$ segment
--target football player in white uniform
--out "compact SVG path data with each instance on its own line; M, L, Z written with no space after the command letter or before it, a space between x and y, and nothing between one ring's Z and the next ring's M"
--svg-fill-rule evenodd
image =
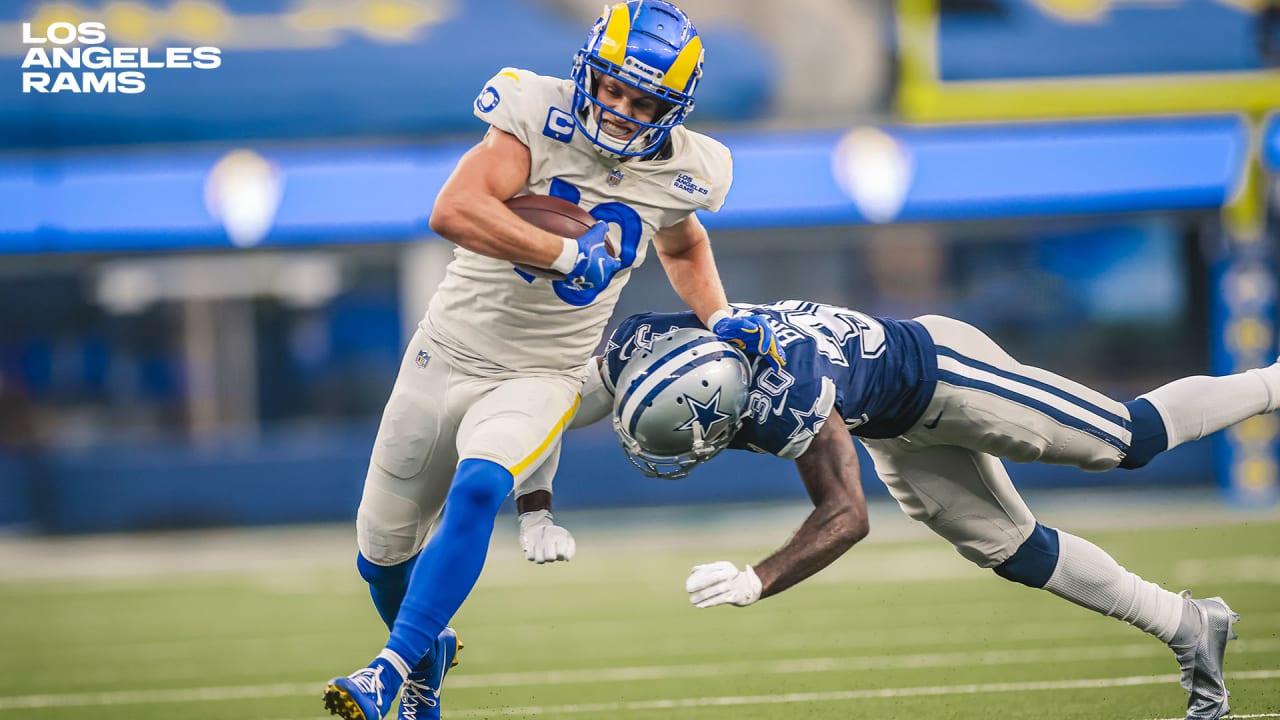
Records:
M330 681L325 691L325 707L348 720L380 720L400 693L400 718L438 718L440 685L460 646L449 623L480 575L497 511L506 496L540 466L555 470L563 427L576 412L585 368L631 271L645 259L651 240L671 284L704 325L724 339L779 366L784 362L767 323L755 316L731 313L714 263L709 238L693 211L719 209L731 184L731 159L724 145L683 127L702 71L702 41L684 12L663 0L632 0L605 8L576 57L570 80L508 68L497 73L478 94L473 113L490 125L484 139L463 156L435 200L431 228L457 245L454 259L408 347L377 434L357 516L358 568L390 633L385 649L365 668ZM599 221L580 237L560 237L523 221L503 204L510 197L543 193L578 204ZM519 271L512 263L551 269L565 278L553 281ZM606 248L606 233L613 233L621 250L615 259ZM524 518L531 535L547 524L534 515ZM570 559L572 545L554 549L558 559Z
M1181 378L1123 404L1054 373L1018 363L981 330L951 318L930 315L903 322L813 302L787 301L738 308L767 318L789 358L785 369L761 365L705 331L690 313L645 313L626 318L612 335L597 372L589 375L574 428L611 414L624 449L635 465L651 476L680 477L727 447L792 458L816 508L795 534L772 556L742 570L728 560L696 566L685 583L692 602L702 608L725 604L745 606L782 591L824 568L869 532L853 435L865 445L879 476L906 513L952 543L963 557L1009 580L1049 592L1091 610L1123 620L1167 643L1175 652L1189 698L1186 720L1217 720L1229 712L1221 663L1238 616L1219 598L1196 599L1168 591L1124 569L1109 554L1083 538L1038 523L1013 484L1000 459L1070 465L1091 471L1140 467L1161 452L1280 407L1280 363L1227 376ZM518 491L549 492L551 479L544 467Z

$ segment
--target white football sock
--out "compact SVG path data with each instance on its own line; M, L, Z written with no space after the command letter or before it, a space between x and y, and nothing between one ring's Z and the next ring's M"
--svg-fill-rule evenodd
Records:
M389 649L383 649L377 657L387 660L400 676L402 681L409 675L410 669L406 661L397 653Z
M1266 367L1220 377L1196 376L1179 379L1138 397L1148 400L1156 409L1165 425L1169 449L1189 441L1196 440L1240 422L1254 415L1275 411L1280 405L1280 363Z
M1127 571L1102 549L1086 540L1058 530L1059 544L1059 559L1055 570L1043 589L1081 606L1124 621L1168 643L1172 641L1182 622L1185 602L1183 598Z
M1245 374L1261 378L1267 390L1267 403L1263 413L1276 412L1280 407L1280 357L1276 363L1266 367L1247 370Z

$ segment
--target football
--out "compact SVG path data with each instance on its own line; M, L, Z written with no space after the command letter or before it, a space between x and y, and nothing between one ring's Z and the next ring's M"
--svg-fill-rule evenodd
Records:
M512 198L506 201L505 205L525 221L539 228L563 237L577 238L599 221L577 205L561 198L545 195L527 195ZM520 270L535 276L555 280L564 280L564 275L549 269L518 263L512 263ZM609 254L617 258L619 249L611 233L605 237Z

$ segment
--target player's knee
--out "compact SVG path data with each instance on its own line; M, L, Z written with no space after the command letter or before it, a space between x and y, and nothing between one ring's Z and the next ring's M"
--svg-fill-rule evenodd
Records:
M412 543L402 543L394 540L390 542L385 541L374 533L361 538L358 544L360 548L359 553L360 559L366 561L371 567L393 567L408 563L416 557L415 549ZM358 564L363 579L368 580L364 568Z
M464 509L478 512L489 511L496 513L506 496L512 489L514 482L512 474L500 465L489 460L467 459L459 463L452 486L446 500L446 507Z
M1056 530L1037 523L1032 532L1012 556L993 569L998 575L1008 580L1036 588L1043 588L1047 583L1056 569L1059 555L1059 538Z
M372 487L366 482L366 491L356 515L356 536L359 552L365 558L376 565L389 566L407 561L417 553L419 542L419 529L422 523L426 522L417 503L410 499L378 487Z
M1130 416L1131 424L1131 443L1119 467L1127 469L1139 468L1145 465L1158 454L1168 448L1168 435L1163 420L1152 403L1144 398L1138 398L1125 404Z
M364 553L358 553L356 563L358 571L362 579L371 584L378 585L406 585L417 556L391 564L379 564L365 557Z
M959 513L944 510L925 521L929 528L951 543L958 553L967 560L982 568L990 568L999 564L1014 553L1021 540L1021 533L1013 522L1004 518L996 519L985 514L973 513Z

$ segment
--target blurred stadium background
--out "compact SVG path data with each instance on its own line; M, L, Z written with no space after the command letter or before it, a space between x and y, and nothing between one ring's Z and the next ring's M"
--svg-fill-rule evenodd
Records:
M198 692L138 700L147 683L108 665L194 664L199 672L167 674L165 688L240 687L238 716L299 719L317 704L292 695L365 657L379 630L351 564L353 518L371 442L405 342L452 252L426 225L433 197L458 155L484 131L470 104L486 79L506 64L563 77L599 8L597 0L80 0L0 2L0 615L0 666L39 682L0 681L0 715L152 717L129 703L150 703L158 717L226 716ZM1016 356L1126 399L1181 375L1231 372L1275 358L1280 134L1280 5L1272 0L685 0L709 50L691 126L725 141L735 153L735 186L722 213L704 216L732 300L815 299L886 315L951 314L984 328ZM511 563L515 539L500 522L497 558L461 617L487 628L526 584L559 636L499 622L485 641L494 663L514 634L518 650L507 665L473 661L489 673L693 662L701 667L837 650L737 642L695 659L669 641L650 659L599 657L587 637L618 645L604 600L570 622L593 567L641 599L678 586L693 549L735 546L732 536L695 530L734 503L803 504L804 492L788 462L724 456L680 484L649 482L630 469L606 426L568 436L555 503L625 558L628 543L609 533L667 537L668 560L631 557L642 570L623 578L591 560L537 574ZM1138 472L1089 475L1061 468L1014 466L1013 478L1033 495L1066 487L1091 498L1067 518L1109 517L1119 546L1139 548L1133 569L1161 582L1203 581L1225 565L1222 590L1255 599L1249 660L1251 713L1280 712L1276 547L1280 546L1277 418L1267 416L1174 452ZM772 601L779 609L691 626L681 599L662 592L661 611L633 605L624 618L646 642L645 621L695 634L783 633L797 610L874 631L877 602L923 604L957 586L975 622L1041 607L983 577L940 569L936 581L861 587L843 559L835 579ZM221 68L149 70L143 94L22 94L23 23L103 21L111 46L219 46ZM550 707L577 717L793 717L785 706L597 707L613 690L570 685L556 701L497 673L481 677L524 694L460 690L464 707ZM1098 717L1098 696L1059 686L1052 704L1016 712L985 695L988 705L879 701L866 717ZM848 660L828 670L816 704L843 718L878 688L993 682L1007 667L980 678L872 677L850 691ZM1174 526L1213 516L1223 540L1202 556L1179 554L1181 533L1128 526L1150 511ZM681 306L657 268L638 271L615 314ZM716 697L783 685L760 667L689 690ZM1138 684L1123 718L1178 714L1177 694ZM1063 610L1050 601L1036 631L983 641L989 649L1030 649ZM752 541L764 553L804 516L802 506ZM323 630L353 614L366 624L326 645ZM1142 639L1071 614L1067 619L1135 646ZM289 670L244 661L275 648L291 657ZM852 628L839 646L850 659L871 651ZM873 654L937 651L885 640ZM542 641L569 645L550 662L534 651ZM202 565L206 543L237 559ZM558 596L545 572L578 576ZM874 500L886 497L867 464L865 486ZM250 559L284 546L279 566ZM1032 666L1065 667L1063 658L1027 658ZM638 698L669 697L642 686ZM1115 677L1147 675L1126 665Z

